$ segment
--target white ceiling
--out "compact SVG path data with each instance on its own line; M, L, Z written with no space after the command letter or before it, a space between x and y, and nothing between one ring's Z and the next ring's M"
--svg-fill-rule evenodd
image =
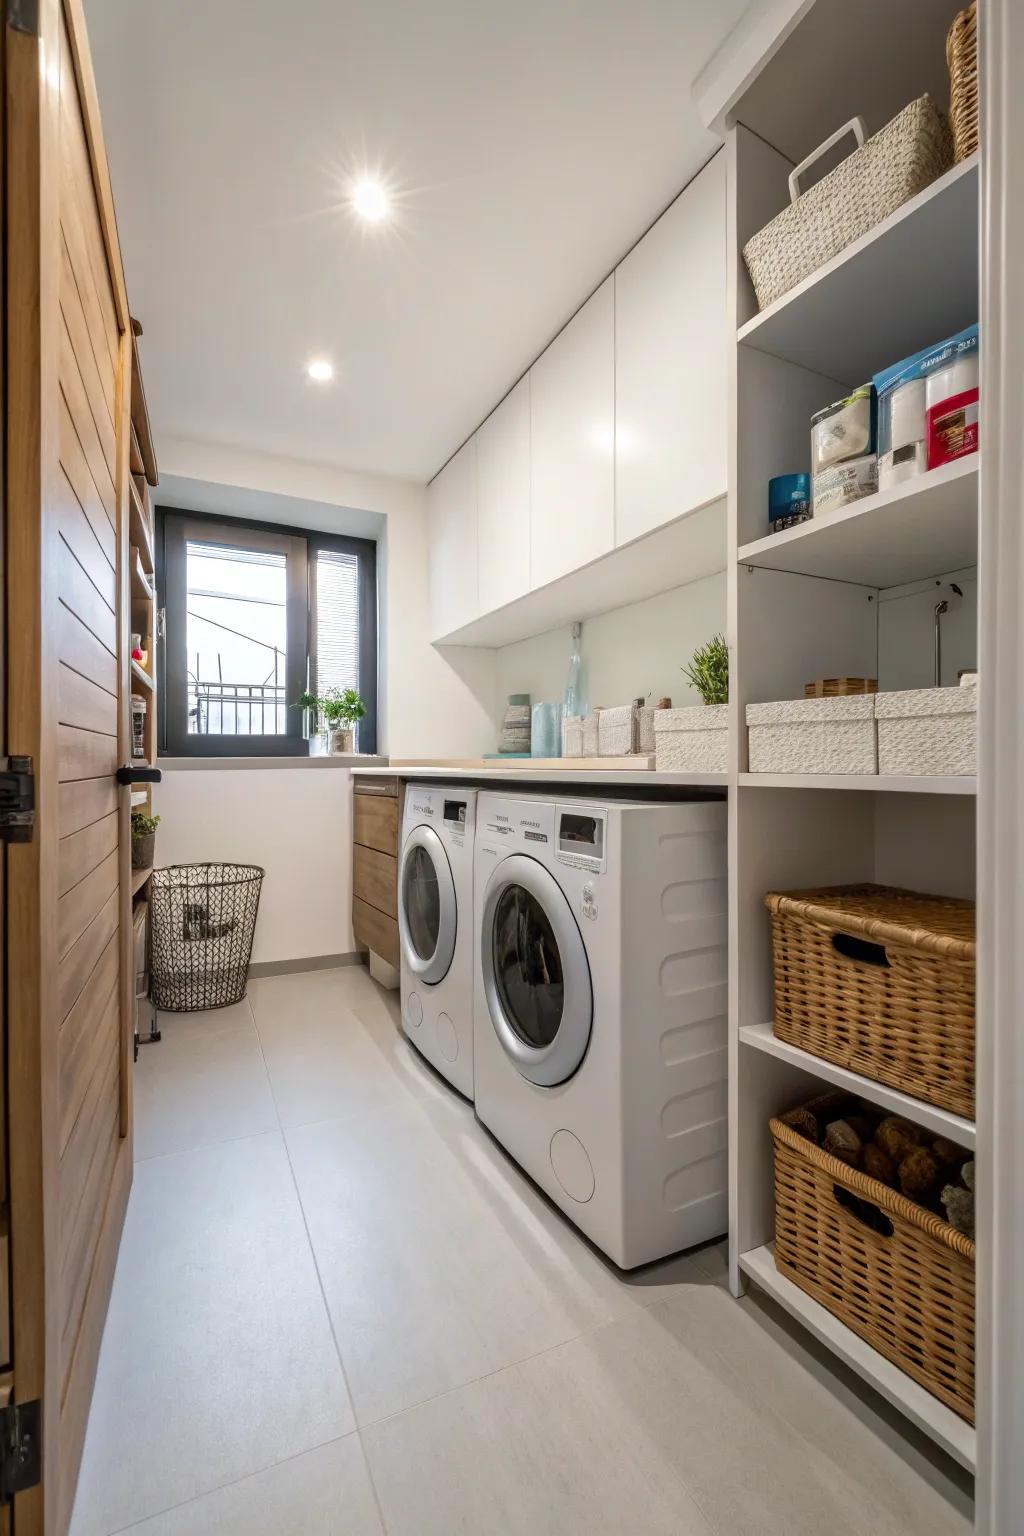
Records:
M745 0L271 0L86 0L131 305L144 327L143 364L156 438L166 433L424 480L431 477L717 145L698 122L689 82L745 8ZM347 178L364 167L382 171L400 192L397 218L386 226L360 226L345 203ZM337 377L326 389L307 380L304 364L316 354L333 360Z

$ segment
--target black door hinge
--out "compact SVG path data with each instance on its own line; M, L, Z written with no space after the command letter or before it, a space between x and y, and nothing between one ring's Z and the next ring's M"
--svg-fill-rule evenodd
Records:
M40 1483L42 1474L41 1436L42 1430L42 1407L40 1399L29 1402L7 1406L0 1411L0 1424L2 1428L2 1444L0 1448L0 1505L9 1504L15 1495Z
M6 9L7 22L16 31L33 36L39 36L38 0L7 0Z
M0 757L0 838L8 842L28 842L32 840L35 817L35 788L32 757L24 756Z

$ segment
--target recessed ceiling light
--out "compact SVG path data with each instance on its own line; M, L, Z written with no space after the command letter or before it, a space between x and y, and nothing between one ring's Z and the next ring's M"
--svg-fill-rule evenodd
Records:
M333 377L334 370L332 365L329 361L322 359L315 359L308 364L307 373L312 380L322 383L329 382Z
M366 221L372 223L380 222L388 216L391 208L391 201L388 191L380 181L370 176L363 176L354 183L351 194L352 207Z

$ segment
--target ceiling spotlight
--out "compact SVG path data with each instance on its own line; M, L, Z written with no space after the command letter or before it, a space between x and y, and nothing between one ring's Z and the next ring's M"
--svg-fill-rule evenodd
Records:
M319 383L329 382L333 377L334 370L332 365L329 361L322 359L315 359L308 364L307 372L310 378Z
M370 223L380 222L388 216L391 206L391 200L387 190L380 181L373 177L363 176L354 183L351 193L352 206L362 219Z

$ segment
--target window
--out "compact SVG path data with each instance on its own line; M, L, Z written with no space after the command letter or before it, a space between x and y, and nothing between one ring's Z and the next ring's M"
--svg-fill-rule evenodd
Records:
M160 749L175 756L307 755L300 695L355 687L368 711L357 727L356 746L363 753L376 751L376 545L370 541L157 508L159 601L164 615L164 632L158 656L161 686Z

